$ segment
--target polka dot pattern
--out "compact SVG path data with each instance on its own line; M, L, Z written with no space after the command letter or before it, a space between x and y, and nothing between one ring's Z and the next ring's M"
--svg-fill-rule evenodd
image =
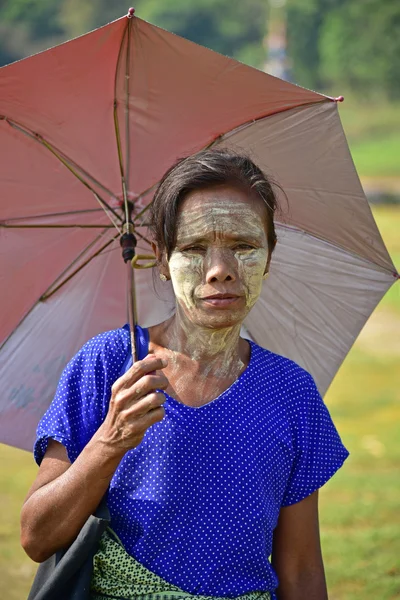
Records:
M166 395L164 420L149 428L140 446L126 453L111 482L108 496L113 528L129 553L148 569L179 588L196 595L234 597L253 591L274 591L279 583L269 560L272 547L272 537L281 507L299 502L324 484L340 467L348 455L311 376L295 363L251 343L251 358L248 367L235 383L216 399L199 408L189 407ZM34 458L40 463L50 437L65 445L70 460L74 461L105 417L113 383L120 375L129 354L129 331L126 327L104 333L90 340L72 360L63 373L53 402L39 424Z

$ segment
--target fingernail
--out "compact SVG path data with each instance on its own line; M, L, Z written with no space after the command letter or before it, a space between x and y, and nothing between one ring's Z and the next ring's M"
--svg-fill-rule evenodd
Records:
M161 362L162 362L163 367L166 367L168 364L168 360L164 358L163 358Z

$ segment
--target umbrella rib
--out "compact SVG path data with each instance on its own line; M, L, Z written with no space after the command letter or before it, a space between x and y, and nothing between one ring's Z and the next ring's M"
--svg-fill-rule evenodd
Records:
M47 300L52 296L62 287L84 268L89 262L97 256L105 249L117 239L119 238L119 234L114 236L109 240L98 250L93 254L76 269L69 275L53 288L56 282L59 281L62 276L72 265L76 263L79 257L72 262L63 272L61 276L57 278L44 294L40 297L39 301L43 301ZM101 236L100 236L90 245L92 246Z
M127 36L127 45L125 69L125 176L126 180L125 181L127 189L129 190L129 175L130 151L129 110L130 86L130 61L131 29L134 19L128 19L128 24L125 33Z
M141 235L135 228L135 235L136 235L144 241L149 245L151 246L151 243L145 236Z
M99 209L89 209L80 211L76 211L53 213L46 213L41 215L37 215L29 217L19 217L3 220L5 221L0 221L0 227L11 229L23 229L27 228L34 229L78 228L83 229L87 228L90 229L108 229L116 227L120 234L121 233L118 224L113 223L112 225L98 224L86 224L82 223L64 224L59 223L55 224L35 223L37 224L27 223L14 224L17 221L29 221L44 218L50 218L75 215L78 214L85 214L102 211L105 209L101 208Z
M78 223L72 224L57 224L53 225L45 224L39 224L35 225L29 224L11 225L0 221L0 228L9 229L66 229L70 228L89 229L113 229L115 225L93 224L82 224ZM137 232L138 237L140 237L149 244L152 244L149 240ZM148 227L148 223L138 225L135 227Z
M124 31L117 60L114 82L114 101L113 110L114 126L116 139L118 160L119 164L122 188L123 198L125 210L125 219L127 223L129 219L127 204L127 191L124 172L123 160L118 115L117 108L118 110L117 95L117 80L122 53L122 50L126 35L129 30L129 25L130 19L128 19L128 24Z
M66 229L70 228L89 229L111 229L115 227L114 225L86 224L58 224L54 225L44 224L33 225L31 224L11 225L4 223L0 223L0 227L8 229Z
M108 212L110 207L107 204L107 209L105 205L104 207L103 201L98 195L97 193L93 191L93 193L96 199L99 203L100 205L103 209L105 213L111 221L119 233L119 235L122 235L122 232L119 226L119 223L115 221L115 220L112 215L118 213L114 212L116 211ZM121 221L119 214L118 217Z
M97 193L85 179L77 172L78 170L89 179L113 197L112 192L99 182L92 176L79 166L75 162L53 146L41 135L35 132L15 121L3 115L0 116L0 120L4 120L14 129L22 133L31 139L38 142L56 157L83 185L93 193L101 205L103 209L107 209L113 214L116 219L121 220L117 212L102 198Z
M92 175L63 152L54 146L51 147L55 149L59 156L61 156L71 165L77 170L78 170L90 180L99 187L105 192L111 196L114 194L103 184L99 181ZM41 135L33 131L28 127L4 115L0 115L0 120L5 120L8 124L26 135L31 138L36 140L45 139Z
M47 213L36 215L18 217L14 217L6 220L7 223L14 221L27 220L55 217L75 215L76 214L85 214L95 212L99 212L103 209L89 209L83 210L69 211L53 213Z
M141 217L150 207L152 203L151 201L150 203L145 206L141 211L134 216L135 220L135 221ZM150 187L149 190L147 190L136 199L139 199L151 189ZM154 187L153 185L152 187Z
M103 233L96 235L96 237L82 249L79 253L63 270L54 280L47 288L40 297L39 301L43 295L46 295L49 290L60 281L63 277L82 257L100 240L102 236L108 230L104 230Z

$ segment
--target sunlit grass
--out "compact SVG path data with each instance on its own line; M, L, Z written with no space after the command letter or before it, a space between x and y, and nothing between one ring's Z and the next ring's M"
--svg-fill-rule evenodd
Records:
M0 578L3 592L7 589L7 597L11 600L25 600L28 590L36 569L35 565L27 558L19 544L19 515L23 500L34 477L37 470L29 453L0 445L0 508L1 512L0 523Z
M389 291L380 304L342 366L326 397L326 402L345 444L352 453L345 465L321 491L321 535L330 594L330 600L364 600L371 598L382 600L394 600L400 597L400 528L398 502L400 495L400 397L399 378L400 348L395 344L400 338L400 282ZM19 513L25 495L37 471L31 456L27 453L0 445L0 580L8 600L23 600L26 596L36 567L24 554L19 545ZM400 269L400 207L374 207L374 214L396 265Z

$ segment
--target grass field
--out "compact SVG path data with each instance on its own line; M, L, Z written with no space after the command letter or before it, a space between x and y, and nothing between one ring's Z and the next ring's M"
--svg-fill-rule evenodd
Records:
M330 600L394 600L400 598L400 532L399 509L400 485L400 397L399 374L400 352L400 283L391 289L365 327L339 372L325 399L345 443L352 454L341 471L321 490L321 532ZM0 580L2 587L1 597L10 600L25 600L36 567L24 554L19 545L19 512L25 494L36 473L30 454L0 445ZM381 231L398 269L400 269L400 207L381 207L374 210Z

